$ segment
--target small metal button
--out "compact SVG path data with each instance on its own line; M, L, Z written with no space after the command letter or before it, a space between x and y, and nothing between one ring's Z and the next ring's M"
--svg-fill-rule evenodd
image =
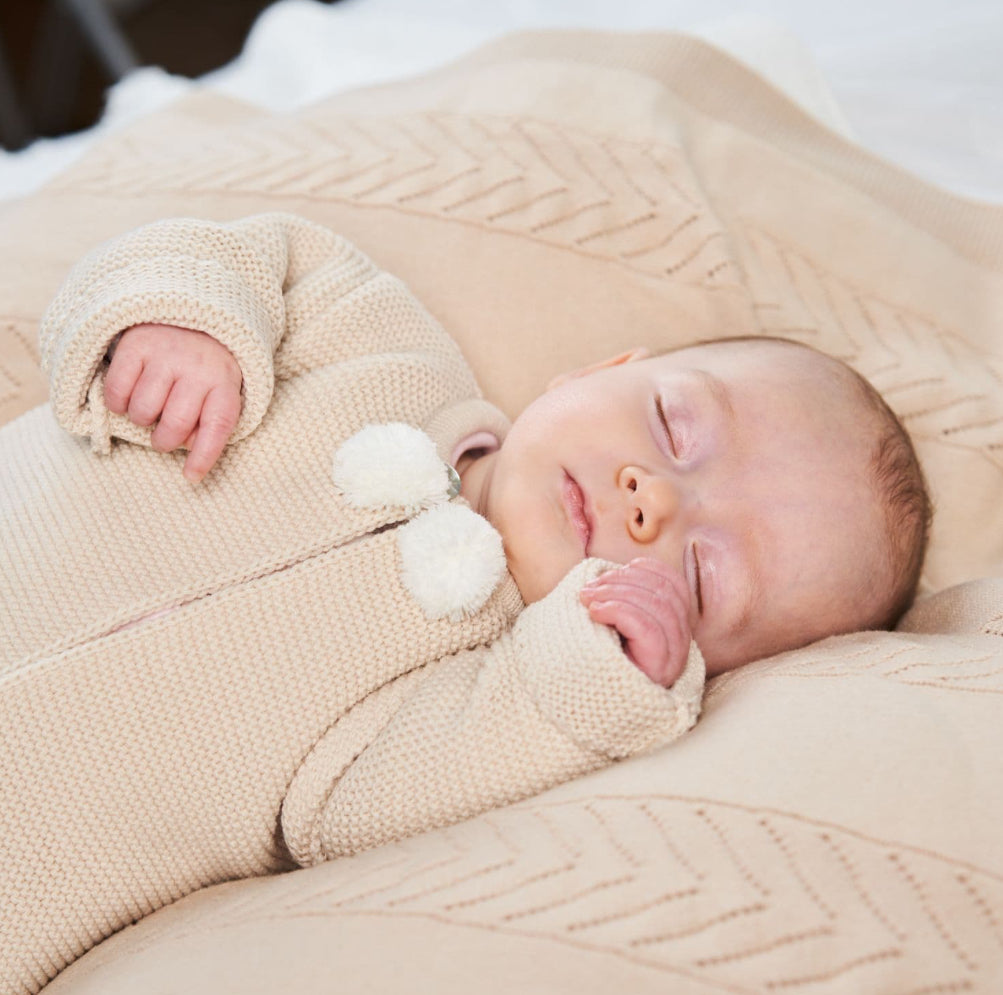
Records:
M452 499L460 494L462 485L461 478L455 467L445 463L449 480L448 491L448 498Z

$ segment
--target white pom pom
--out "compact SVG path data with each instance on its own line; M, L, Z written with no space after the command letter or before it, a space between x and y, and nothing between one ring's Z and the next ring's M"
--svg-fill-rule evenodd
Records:
M440 458L432 441L425 433L405 423L390 423L382 425L369 425L357 432L340 446L334 457L333 473L335 482L349 503L356 507L402 506L409 514L448 498L450 485L449 468Z
M501 537L488 521L464 505L445 504L427 511L398 529L398 545L401 557L403 582L430 619L447 617L454 622L476 613L488 599L505 572L506 564Z

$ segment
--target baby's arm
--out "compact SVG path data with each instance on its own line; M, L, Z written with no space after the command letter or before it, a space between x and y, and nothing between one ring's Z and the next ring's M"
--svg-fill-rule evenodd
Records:
M183 446L189 450L182 473L191 482L199 482L218 459L237 423L241 408L241 370L235 358L226 347L204 332L169 325L139 324L125 331L116 346L103 383L107 410L127 417L136 425L147 427L156 424L151 436L151 447L165 453Z
M171 219L146 225L97 247L75 266L47 310L39 335L41 365L49 378L51 407L59 423L71 433L90 437L95 452L110 453L112 437L141 445L151 445L150 428L105 405L104 379L108 367L102 362L111 344L123 330L151 323L205 333L234 356L242 378L240 411L229 443L240 441L256 429L269 406L277 379L288 378L357 353L369 353L382 344L369 327L385 325L395 348L411 348L419 336L421 320L402 325L399 308L349 309L342 302L366 298L367 285L391 280L349 242L324 227L288 214L265 214L229 224L197 219ZM160 434L168 446L181 430ZM337 335L332 334L332 315L338 315ZM287 311L287 299L295 297L296 305ZM413 310L431 321L415 302Z
M691 642L684 665L670 689L653 682L625 656L619 636L607 624L596 624L578 598L581 588L611 565L588 559L569 573L551 594L526 608L511 629L490 645L447 656L385 685L346 714L317 744L295 776L283 805L282 826L288 847L298 861L307 864L347 854L461 820L532 795L626 757L653 749L684 735L699 715L704 677L703 659Z

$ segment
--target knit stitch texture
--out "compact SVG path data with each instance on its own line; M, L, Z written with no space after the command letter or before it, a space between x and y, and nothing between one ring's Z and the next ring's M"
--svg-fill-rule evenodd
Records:
M399 281L382 272L344 239L290 215L267 215L231 225L185 220L162 222L124 236L82 261L57 296L42 327L41 352L52 383L52 404L33 410L0 431L2 543L0 597L10 636L0 650L0 905L0 988L32 993L96 942L158 908L212 883L270 873L357 851L475 815L678 736L696 720L704 672L697 650L673 691L654 685L626 660L615 634L590 622L576 592L604 564L586 560L547 598L526 611L508 572L475 614L430 620L401 578L398 527L416 514L413 505L350 505L332 479L332 460L339 445L370 422L404 422L429 432L441 457L471 428L503 429L504 419L481 395L457 347ZM193 488L180 475L181 456L153 452L148 434L100 404L105 352L117 332L146 320L206 330L233 351L244 373L244 407L234 440L205 484Z

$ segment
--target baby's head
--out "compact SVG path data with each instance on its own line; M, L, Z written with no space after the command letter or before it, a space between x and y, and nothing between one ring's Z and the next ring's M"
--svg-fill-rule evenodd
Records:
M516 419L500 450L481 461L463 489L503 536L509 568L527 603L545 596L586 555L624 564L640 555L662 559L684 575L691 593L691 629L712 674L837 633L893 626L915 594L929 529L930 505L920 468L907 434L874 389L846 365L798 343L753 337L696 345L654 357L639 349L559 378Z

